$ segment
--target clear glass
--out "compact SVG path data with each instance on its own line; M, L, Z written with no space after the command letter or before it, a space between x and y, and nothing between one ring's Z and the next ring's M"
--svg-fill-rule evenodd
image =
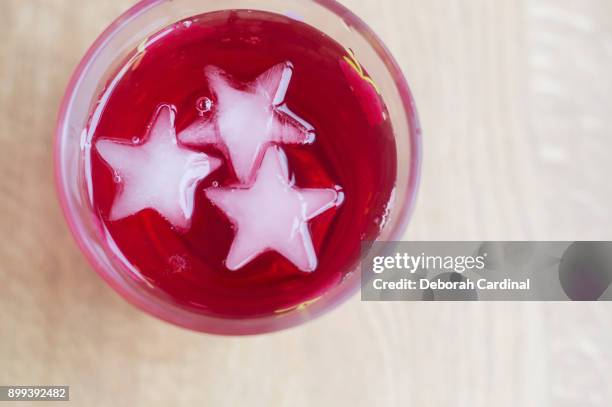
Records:
M261 333L283 329L300 324L330 310L354 294L361 287L359 270L350 273L341 284L332 289L316 302L283 314L247 319L227 319L205 315L181 308L165 300L162 293L144 282L133 278L126 261L109 251L104 227L92 210L92 204L85 185L87 165L84 152L89 147L85 129L98 97L110 77L127 54L150 36L164 27L191 16L224 9L252 9L300 16L305 22L329 35L346 48L351 49L379 87L388 108L397 146L398 174L395 195L395 202L386 225L379 236L378 240L400 240L407 225L415 200L419 178L421 134L415 107L409 88L397 64L384 45L366 24L343 6L331 0L143 0L115 20L96 40L77 67L67 88L58 117L54 149L55 176L58 195L67 221L78 245L96 271L118 292L130 302L146 312L174 324L202 332L237 335Z

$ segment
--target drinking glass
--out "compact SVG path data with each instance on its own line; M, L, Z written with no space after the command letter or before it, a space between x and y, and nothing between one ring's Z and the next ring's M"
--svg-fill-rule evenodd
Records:
M83 153L92 146L85 130L99 95L127 54L153 34L165 27L192 16L227 9L252 9L287 15L301 20L328 35L354 54L377 85L388 109L397 148L397 178L394 194L395 202L389 213L388 221L377 238L383 241L400 240L407 225L415 200L419 178L421 133L413 99L407 83L398 65L383 43L364 22L343 6L331 0L142 0L115 20L97 39L86 53L73 74L65 93L58 117L54 145L54 161L57 192L66 220L79 247L95 270L114 289L130 302L144 311L171 323L194 330L217 334L240 335L261 333L283 329L300 324L332 309L355 293L360 288L360 273L358 269L349 272L343 281L328 291L318 301L282 314L240 319L215 317L183 308L167 300L161 290L133 276L127 260L119 255L120 251L109 247L108 231L92 209L92 198L85 184L88 177L88 154Z

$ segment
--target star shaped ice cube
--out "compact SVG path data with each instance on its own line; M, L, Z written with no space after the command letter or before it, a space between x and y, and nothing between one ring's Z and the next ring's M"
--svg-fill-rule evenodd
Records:
M226 267L231 270L239 269L264 252L274 250L289 260L299 269L306 272L314 271L317 266L317 258L307 222L329 209L341 205L344 194L338 189L297 189L289 178L287 158L279 147L269 147L266 152L253 184L248 188L210 188L205 191L208 198L227 215L234 226L235 236L226 260Z
M147 131L142 144L138 143L127 144L122 141L107 139L99 139L95 145L98 152L115 173L115 180L121 183L121 187L113 202L109 217L111 221L127 217L146 208L152 208L175 226L183 229L189 226L194 207L194 197L196 185L221 165L220 160L203 153L194 152L178 144L174 128L175 110L171 105L160 105Z
M274 66L260 75L251 83L241 84L231 80L225 72L214 66L205 67L205 74L215 98L212 115L199 118L179 134L179 140L185 144L199 146L209 144L216 144L229 159L240 182L245 184L253 180L255 170L269 144L305 144L313 142L315 135L313 126L290 110L285 102L285 97L293 72L293 66L289 61Z

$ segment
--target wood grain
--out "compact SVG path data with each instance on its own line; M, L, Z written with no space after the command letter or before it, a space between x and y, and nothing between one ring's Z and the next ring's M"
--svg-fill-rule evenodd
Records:
M355 299L323 318L286 332L247 338L223 338L196 334L159 322L126 304L91 271L72 241L59 210L52 185L51 138L59 102L70 73L92 41L110 21L131 5L131 1L77 2L73 0L0 0L0 249L0 384L70 384L73 404L92 406L174 405L259 406L608 406L612 401L610 374L612 367L612 310L608 304L514 303L485 304L407 303L362 303ZM612 112L612 3L607 0L428 0L343 0L378 32L394 53L413 87L424 129L424 169L419 203L406 239L610 239L611 232Z

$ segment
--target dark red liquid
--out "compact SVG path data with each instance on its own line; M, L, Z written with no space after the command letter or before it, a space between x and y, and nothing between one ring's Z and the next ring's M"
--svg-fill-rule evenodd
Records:
M93 146L99 138L126 139L141 138L157 107L162 103L173 104L177 110L176 123L177 133L197 119L198 98L208 97L214 100L205 78L204 66L216 65L238 80L248 82L279 62L290 61L295 67L285 100L291 110L313 125L317 134L316 141L309 145L282 145L298 188L329 188L340 184L345 195L344 204L311 220L309 225L318 260L318 268L312 273L304 273L276 252L267 252L238 270L230 271L223 265L235 233L230 222L206 197L203 191L215 182L222 186L237 182L235 176L222 154L212 146L199 150L224 160L224 165L198 185L191 228L180 232L154 210L146 209L124 219L109 222L108 217L118 186L113 180L113 171L92 148L91 171L95 210L115 241L123 256L170 301L201 313L236 318L274 314L322 296L357 265L361 240L373 240L378 235L396 180L396 148L385 105L365 73L342 46L312 27L284 16L262 12L225 11L201 15L166 28L142 51L136 50L118 71L116 84L108 85L100 100L100 118L93 130Z

